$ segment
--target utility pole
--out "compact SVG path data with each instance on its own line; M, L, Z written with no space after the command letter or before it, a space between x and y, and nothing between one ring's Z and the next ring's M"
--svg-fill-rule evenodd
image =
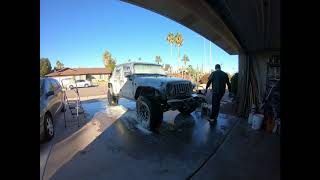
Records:
M210 58L209 63L209 74L210 72L213 64L212 60L211 47L211 41L209 41L210 51L210 56L209 60Z
M206 60L206 48L205 43L205 39L203 36L204 50L204 71L206 72L207 63Z

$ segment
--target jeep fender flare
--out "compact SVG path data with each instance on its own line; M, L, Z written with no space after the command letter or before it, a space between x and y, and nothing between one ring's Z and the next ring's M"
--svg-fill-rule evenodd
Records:
M152 98L159 97L160 95L159 89L158 91L156 88L148 86L141 86L137 88L135 94L135 96L134 96L136 100L137 100L140 95L142 95L149 98L154 99Z

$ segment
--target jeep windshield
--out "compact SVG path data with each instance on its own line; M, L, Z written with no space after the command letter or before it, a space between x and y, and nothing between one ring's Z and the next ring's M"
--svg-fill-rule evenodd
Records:
M135 64L134 67L134 74L149 75L160 75L164 76L166 75L164 70L162 69L160 65L144 64Z

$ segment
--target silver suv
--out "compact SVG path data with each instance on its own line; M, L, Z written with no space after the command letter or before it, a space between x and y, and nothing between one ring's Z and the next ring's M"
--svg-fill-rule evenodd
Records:
M58 81L52 78L40 78L40 141L45 140L51 140L54 135L54 125L53 120L60 111L64 111L64 95L61 87Z
M108 84L108 99L109 105L117 105L119 97L121 97L137 101L136 102L137 118L144 128L150 129L152 131L159 127L163 118L163 112L170 110L178 110L184 114L189 114L195 110L200 104L199 97L193 93L193 86L191 82L187 80L179 78L167 77L160 65L150 63L132 62L118 65L115 68Z

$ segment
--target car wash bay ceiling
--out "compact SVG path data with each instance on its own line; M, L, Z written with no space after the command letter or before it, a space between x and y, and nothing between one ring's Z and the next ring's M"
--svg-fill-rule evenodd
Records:
M169 18L183 25L200 34L217 45L228 53L232 55L238 54L242 52L252 53L270 51L280 51L280 0L195 0L191 1L183 0L156 0L152 1L142 0L121 0L152 11Z

